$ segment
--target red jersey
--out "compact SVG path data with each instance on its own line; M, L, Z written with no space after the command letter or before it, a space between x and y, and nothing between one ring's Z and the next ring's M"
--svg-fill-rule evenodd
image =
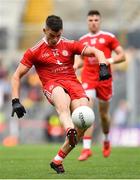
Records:
M45 38L44 38L39 42L33 47L27 50L24 55L22 61L21 59L21 63L30 68L34 65L37 72L42 83L43 87L44 87L46 83L50 80L54 79L59 80L73 80L77 79L73 68L74 59L74 55L77 54L81 54L86 46L77 41L69 40L62 38L61 37L56 46L51 47L48 44Z
M99 31L97 34L93 34L89 33L85 35L80 38L80 42L87 45L96 47L98 49L104 52L106 58L110 58L113 50L115 50L120 44L116 37L111 33L103 31ZM97 80L99 80L99 64L98 60L94 57L84 57L84 62L82 74L82 81L84 82L87 78L92 81Z

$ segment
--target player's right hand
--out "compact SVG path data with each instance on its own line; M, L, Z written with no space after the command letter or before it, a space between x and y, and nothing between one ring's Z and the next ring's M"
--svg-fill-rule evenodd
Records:
M109 73L108 66L106 64L102 63L101 65L100 63L100 67L99 78L101 80L106 80L110 78L111 76L110 71Z
M12 118L14 115L14 113L16 113L18 118L19 118L23 117L26 112L25 108L24 107L20 102L18 98L14 98L16 99L12 99Z

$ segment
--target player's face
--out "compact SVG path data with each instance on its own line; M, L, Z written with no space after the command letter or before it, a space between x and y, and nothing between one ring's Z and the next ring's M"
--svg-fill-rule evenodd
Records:
M88 24L89 31L93 33L97 33L100 29L101 17L97 15L92 15L94 16L88 16L87 20Z
M44 31L44 32L46 36L47 41L50 46L55 46L59 40L62 34L62 30L61 30L57 32L50 30L52 29L47 28L42 30Z

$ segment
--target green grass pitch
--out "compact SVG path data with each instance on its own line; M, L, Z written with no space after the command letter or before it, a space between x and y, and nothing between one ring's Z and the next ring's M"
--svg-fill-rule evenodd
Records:
M93 146L94 153L92 157L88 160L84 162L78 162L77 158L82 147L81 145L77 146L69 155L64 161L65 173L63 174L57 174L50 168L49 164L51 160L57 152L60 146L59 144L48 144L44 145L21 145L14 147L0 147L0 179L114 179L116 178L121 179L125 178L126 179L136 179L140 178L140 148L118 147L112 149L112 155L108 158L102 158L101 147L97 146Z

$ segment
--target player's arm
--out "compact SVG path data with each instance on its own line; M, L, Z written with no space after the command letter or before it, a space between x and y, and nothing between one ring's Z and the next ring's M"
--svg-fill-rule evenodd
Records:
M30 68L29 68L26 66L20 63L16 70L11 79L12 93L12 106L13 110L12 111L12 115L13 117L15 112L16 113L19 119L20 118L24 116L24 113L26 113L25 109L22 104L21 104L19 100L20 88L20 82L22 77L28 72Z
M98 59L100 68L99 72L99 76L100 80L105 80L110 78L111 76L111 75L108 69L107 62L105 56L103 52L99 50L94 47L87 46L82 53L83 56L87 56L91 57L94 56Z
M26 66L20 63L16 70L11 79L12 91L12 99L17 98L19 98L20 85L20 81L23 75L24 75L28 72L30 68L29 68Z
M110 64L115 64L123 62L126 60L125 55L125 53L122 47L120 46L119 46L113 51L115 52L115 56L111 58L107 59Z
M100 50L94 47L88 46L84 49L84 50L82 54L84 56L92 57L95 56L98 60L100 65L101 64L107 64L107 63L104 53Z
M104 63L105 65L107 62L103 52L94 47L87 46L84 50L81 56L75 56L75 60L73 68L74 66L74 70L75 69L81 68L83 65L83 56L87 56L91 57L94 56L98 59L100 64Z
M74 63L73 68L76 70L82 67L83 65L83 56L77 55L75 55Z

